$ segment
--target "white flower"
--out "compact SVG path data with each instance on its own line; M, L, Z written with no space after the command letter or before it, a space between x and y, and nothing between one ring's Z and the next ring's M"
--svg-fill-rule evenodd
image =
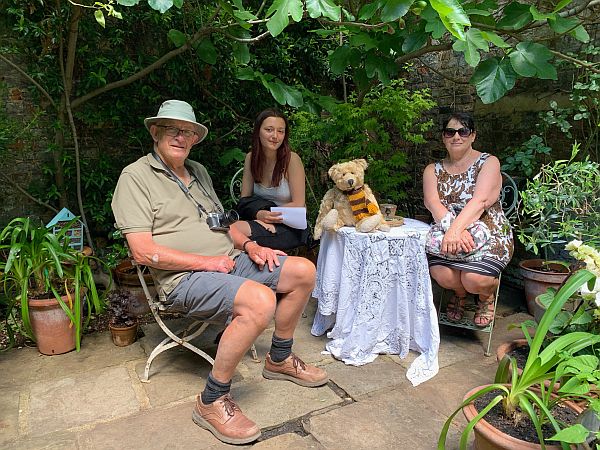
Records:
M565 247L565 249L569 251L578 249L583 243L579 240L571 240Z

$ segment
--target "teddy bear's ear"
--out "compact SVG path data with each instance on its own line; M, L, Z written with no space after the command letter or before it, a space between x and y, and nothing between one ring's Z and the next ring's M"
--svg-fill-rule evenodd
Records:
M334 173L337 171L339 165L338 164L334 164L328 171L328 175L332 178Z
M368 164L366 160L364 159L357 159L353 161L358 165L364 170L368 167Z

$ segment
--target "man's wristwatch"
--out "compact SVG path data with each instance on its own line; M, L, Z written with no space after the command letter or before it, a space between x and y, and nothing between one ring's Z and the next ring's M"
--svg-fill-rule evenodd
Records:
M242 244L242 249L245 253L246 251L246 247L248 243L254 243L258 245L256 241L249 239Z

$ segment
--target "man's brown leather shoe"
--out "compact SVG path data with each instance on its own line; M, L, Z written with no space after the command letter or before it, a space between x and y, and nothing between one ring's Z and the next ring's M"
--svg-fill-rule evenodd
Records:
M218 398L215 402L208 405L203 404L200 395L198 395L192 417L194 422L201 427L206 429L211 432L220 440L226 443L233 444L245 444L255 441L261 434L260 430L256 424L245 416L229 394Z
M268 379L281 380L288 380L305 387L315 387L325 385L329 380L326 371L315 366L309 365L305 363L292 352L289 357L282 362L276 363L272 361L269 354L267 354L263 371L263 376Z

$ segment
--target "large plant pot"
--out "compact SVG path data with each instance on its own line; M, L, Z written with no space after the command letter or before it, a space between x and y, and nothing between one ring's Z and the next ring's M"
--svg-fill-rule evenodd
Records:
M75 326L71 322L55 298L49 299L28 299L29 312L29 316L39 352L45 355L51 355L62 354L73 350L76 346ZM64 302L68 303L68 299L66 295L62 297Z
M473 446L473 450L539 450L542 448L540 444L531 443L513 437L499 430L493 426L484 419L481 419L475 426L474 430L475 440ZM467 421L473 420L478 413L473 403L471 403L463 408L463 413ZM484 385L473 388L465 395L464 400L484 388L490 385ZM582 408L570 402L563 403L578 414L582 412ZM561 445L545 445L546 450L561 450Z
M557 289L563 284L570 274L567 268L558 264L552 263L544 265L544 260L540 259L522 260L519 265L524 281L525 295L529 314L534 315L535 309L535 298L539 295L543 294L550 287Z
M136 323L130 326L126 327L120 327L109 324L109 329L110 329L113 342L116 346L122 347L130 345L134 343L137 337L138 323Z
M496 358L498 363L503 359L505 355L518 348L521 347L527 346L528 344L527 340L523 338L524 339L517 339L510 341L502 342L498 347L496 351Z
M116 282L119 287L124 290L128 290L136 300L135 304L130 305L130 313L135 316L140 316L150 312L150 309L136 270L129 260L123 260L113 271ZM144 274L144 280L152 297L156 296L157 292L150 274Z

